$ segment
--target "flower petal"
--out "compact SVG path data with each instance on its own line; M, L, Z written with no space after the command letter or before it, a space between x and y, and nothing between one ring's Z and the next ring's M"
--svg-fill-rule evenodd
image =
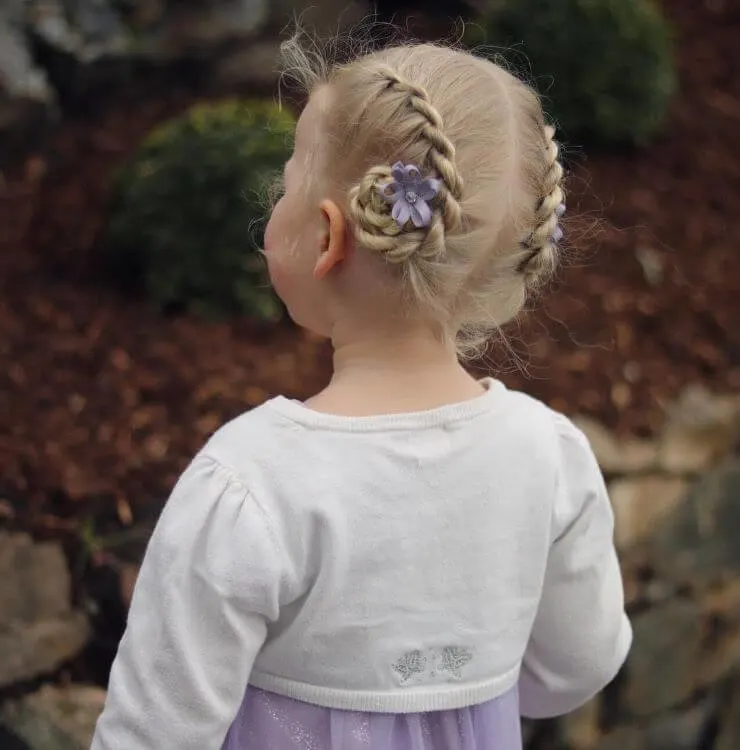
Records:
M437 196L441 182L439 179L427 178L420 183L418 194L421 199L430 200Z
M392 218L402 227L406 224L411 217L411 208L405 199L400 199L395 202L392 211Z
M403 188L394 181L390 181L379 185L378 188L381 197L389 203L395 203L403 194Z
M405 186L412 188L418 188L422 181L422 177L419 168L412 164L405 167L406 173Z
M432 214L429 206L425 200L420 199L410 207L411 211L411 218L416 228L419 228L429 226Z
M392 167L391 172L393 179L398 183L402 185L405 181L406 177L406 169L401 161L395 163Z

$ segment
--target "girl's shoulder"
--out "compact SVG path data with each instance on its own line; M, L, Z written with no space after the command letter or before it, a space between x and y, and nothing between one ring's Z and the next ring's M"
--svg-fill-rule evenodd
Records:
M250 467L259 472L309 462L328 451L335 461L346 451L350 454L359 447L364 451L376 443L383 445L398 431L420 432L448 427L458 433L470 424L471 440L508 445L510 449L545 460L551 464L577 462L592 459L592 449L586 436L569 417L527 393L509 388L499 381L489 378L484 381L487 392L478 402L442 408L434 412L357 419L318 414L299 402L277 396L227 422L210 437L202 452L241 475ZM359 437L363 445L356 446L352 436Z
M209 437L202 449L202 453L206 454L226 466L241 466L246 455L256 458L260 456L269 457L270 453L277 450L276 444L279 433L288 427L273 405L284 397L275 397L256 407L243 412L222 425Z

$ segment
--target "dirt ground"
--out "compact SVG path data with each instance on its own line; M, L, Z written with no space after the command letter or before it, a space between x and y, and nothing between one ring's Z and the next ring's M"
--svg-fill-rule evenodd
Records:
M305 397L327 380L331 356L325 345L287 324L265 333L242 321L213 324L194 319L160 317L139 300L123 297L98 280L95 260L111 174L151 126L192 102L193 92L136 85L120 93L102 113L66 120L55 132L50 147L4 177L0 199L0 521L54 533L74 529L82 517L104 518L100 523L125 526L156 514L183 466L219 424L276 393ZM666 405L689 383L703 383L718 391L740 389L740 52L740 6L727 0L670 0L669 15L678 26L681 88L664 135L650 148L636 153L589 157L571 149L570 214L580 218L570 236L569 259L555 288L508 335L508 347L499 346L482 368L568 412L593 415L621 433L651 434L660 426Z

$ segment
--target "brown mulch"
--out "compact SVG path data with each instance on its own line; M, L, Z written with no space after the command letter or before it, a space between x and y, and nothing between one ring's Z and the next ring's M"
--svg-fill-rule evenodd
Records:
M0 195L0 447L0 520L21 514L25 525L62 531L90 513L124 525L154 516L185 463L219 424L276 393L304 397L326 382L330 362L326 346L288 325L265 333L242 321L213 324L189 318L165 318L101 283L94 273L96 242L104 220L109 177L150 127L192 102L193 92L173 90L153 96L135 88L121 92L102 114L67 121L56 130L51 147L6 176ZM525 389L566 412L591 414L623 433L652 434L661 426L665 406L689 383L703 383L716 390L740 389L740 212L735 204L740 195L740 50L740 7L728 0L670 0L669 13L682 35L679 47L682 88L664 136L644 152L579 159L571 183L570 212L599 222L594 231L579 234L557 290L518 328L509 330L511 353L500 346L491 359L508 385ZM663 270L655 284L647 281L635 249L645 251Z

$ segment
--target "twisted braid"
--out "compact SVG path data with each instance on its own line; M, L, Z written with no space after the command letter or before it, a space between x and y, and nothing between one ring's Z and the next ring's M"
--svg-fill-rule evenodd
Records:
M528 254L518 269L530 280L535 281L550 274L555 268L557 261L557 247L553 236L558 226L559 219L557 209L564 200L564 193L562 185L564 170L559 161L559 146L554 139L555 131L551 126L545 126L546 155L546 171L542 181L544 195L539 204L535 214L535 227L523 245Z
M444 236L446 231L453 231L461 225L462 211L459 203L463 188L463 180L455 165L455 147L443 130L443 120L436 108L432 105L424 88L401 77L390 66L382 65L377 74L386 81L387 87L407 95L409 109L421 117L420 136L430 144L426 158L440 179L440 188L436 200L441 213L435 211L430 226L425 230L404 231L390 215L390 206L381 194L382 186L391 179L391 166L375 166L368 170L358 185L350 189L350 211L356 225L358 237L365 246L383 254L389 262L402 263L414 255L429 260L437 260L444 252Z
M421 129L421 134L430 144L428 157L431 164L441 178L448 193L445 203L452 202L459 212L457 201L462 197L463 181L455 166L455 147L445 134L443 128L443 119L435 107L431 104L428 94L424 88L402 78L389 66L382 66L378 73L388 81L388 87L408 95L410 108L426 120Z

